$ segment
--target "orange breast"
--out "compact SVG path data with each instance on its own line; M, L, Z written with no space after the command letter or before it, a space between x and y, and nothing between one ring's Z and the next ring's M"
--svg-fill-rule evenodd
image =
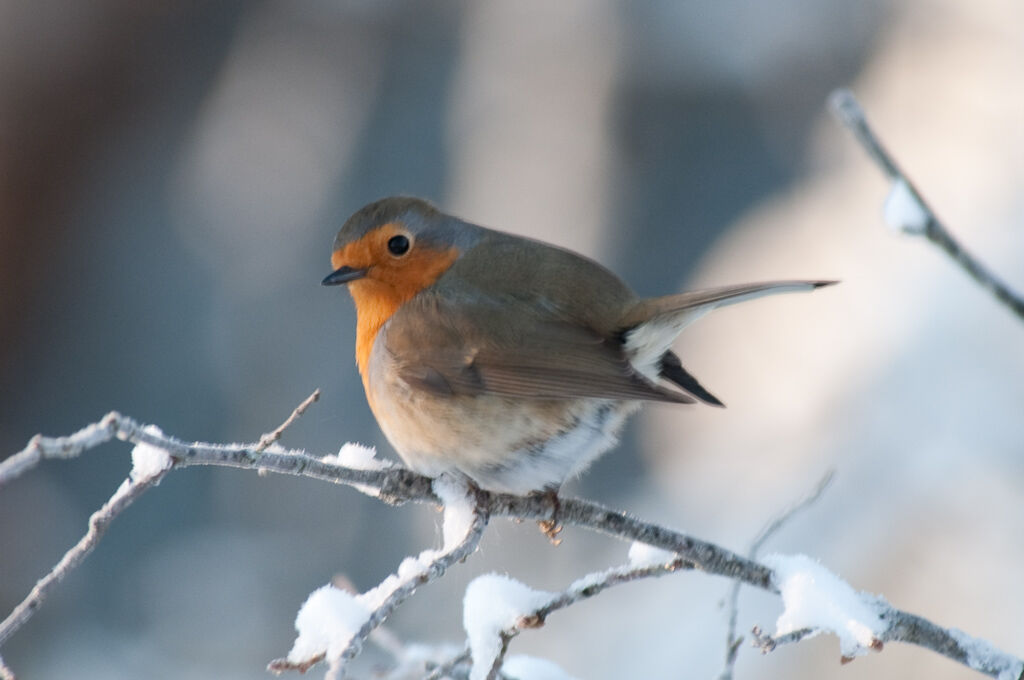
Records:
M373 344L380 329L399 307L436 281L456 260L459 252L454 247L442 250L415 245L406 256L396 259L387 253L386 242L400 230L396 225L386 224L332 254L332 264L336 269L342 266L368 269L367 276L347 284L355 303L357 315L356 360L365 385L367 381L366 370Z

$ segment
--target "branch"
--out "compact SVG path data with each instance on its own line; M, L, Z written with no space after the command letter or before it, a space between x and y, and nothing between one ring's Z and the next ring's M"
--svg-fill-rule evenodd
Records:
M828 471L809 494L767 524L753 540L747 554L750 559L756 559L757 554L766 541L787 523L794 515L817 502L834 478L835 473L834 469ZM729 618L727 630L725 666L718 680L731 680L740 645L744 637L736 635L739 608L738 604L741 582L736 580L730 589L729 604Z
M766 654L771 652L781 645L799 642L810 637L817 635L819 631L809 628L801 628L776 637L764 633L759 626L754 626L751 632L755 646L759 648L762 652Z
M74 457L115 437L165 453L170 466L149 476L127 481L91 520L89 532L33 590L29 597L0 626L0 645L23 624L44 599L45 593L88 554L110 521L145 490L159 482L170 469L200 465L222 466L302 476L351 486L391 504L414 502L437 504L443 502L430 479L400 467L348 467L298 451L286 451L275 445L257 451L258 445L219 445L179 440L113 411L100 421L66 438L34 437L24 450L0 464L0 483L12 479L45 459ZM779 574L767 565L733 553L725 548L581 499L561 499L556 519L565 525L573 524L620 539L642 542L677 554L682 566L733 579L773 593L780 593ZM873 635L880 641L900 641L924 647L1001 680L1023 676L1024 662L956 630L947 630L915 615L878 603L877 598L869 600L882 623ZM473 499L479 516L542 520L555 519L553 505L543 496L520 497L475 490Z
M147 490L158 484L171 469L171 458L161 457L159 450L155 452L158 460L154 468L152 460L146 457L155 453L140 444L133 453L134 464L131 476L123 482L106 503L90 517L86 534L62 558L47 575L40 579L26 597L0 625L0 647L4 644L10 636L24 625L42 604L51 590L85 559L104 535L110 523ZM147 432L160 432L155 427ZM143 465L151 466L143 472Z
M286 429L290 427L298 418L302 416L311 405L319 400L321 392L318 387L314 392L295 408L292 413L279 427L272 431L263 435L255 448L256 452L261 452L265 450L272 444L277 442L281 437Z
M346 664L358 655L364 643L389 615L420 587L443 576L449 567L464 560L476 550L489 520L472 497L473 493L463 484L443 477L434 480L435 493L444 501L444 546L441 551L425 550L417 557L404 560L397 572L366 593L354 597L331 586L316 591L304 605L295 620L299 635L288 658L273 660L267 669L277 674L290 670L304 672L323 659L330 663L328 679L341 678ZM357 628L346 613L339 614L334 604L323 604L313 598L324 592L341 602L341 608L356 608ZM327 628L334 639L324 639L324 617L344 620L341 626L329 621ZM316 606L334 609L309 615L305 613Z
M540 593L502 576L491 574L479 577L467 588L464 618L470 642L470 656L473 666L471 677L486 669L486 680L493 680L499 676L510 641L524 630L542 627L550 614L596 595L611 587L644 578L657 577L692 566L674 554L658 550L649 558L634 559L635 550L631 550L631 564L589 574L572 583L566 590L559 593ZM532 605L520 606L523 602L533 599L537 601ZM510 591L514 594L505 601L501 601ZM465 654L455 660L466 659Z
M110 440L114 434L114 420L121 416L112 412L96 423L90 425L67 437L51 438L37 435L31 439L25 449L0 462L0 487L11 481L34 467L43 459L68 459L77 457L83 452Z
M1022 320L1024 320L1024 298L1015 293L962 246L956 240L926 202L918 190L889 154L871 128L861 107L851 92L841 89L833 92L830 97L830 105L834 115L854 136L871 158L894 185L886 207L887 221L896 222L893 226L911 234L922 235L949 255L965 272Z

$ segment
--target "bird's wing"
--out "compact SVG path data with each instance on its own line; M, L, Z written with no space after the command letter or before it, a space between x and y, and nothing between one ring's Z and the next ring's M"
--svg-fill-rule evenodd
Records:
M437 296L421 295L402 306L382 330L386 347L403 381L441 396L486 395L539 399L605 398L691 403L695 400L684 393L651 383L633 369L616 339L607 340L586 327L563 320L537 306L517 307L514 302L492 303L452 303Z

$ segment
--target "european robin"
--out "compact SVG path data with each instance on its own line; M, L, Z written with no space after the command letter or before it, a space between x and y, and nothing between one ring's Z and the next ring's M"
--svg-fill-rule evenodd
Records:
M808 291L834 282L793 280L734 285L647 299L638 298L622 280L598 263L562 248L478 226L442 212L422 199L392 196L365 206L349 218L334 240L331 272L322 285L347 285L357 308L356 359L369 405L386 437L409 467L428 476L458 472L485 489L516 494L556 491L568 477L579 473L615 443L623 421L645 401L723 405L684 369L670 345L689 322L718 307L774 293Z

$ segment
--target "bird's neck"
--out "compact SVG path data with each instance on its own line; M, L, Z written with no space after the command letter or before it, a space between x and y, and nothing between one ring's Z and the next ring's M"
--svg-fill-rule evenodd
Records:
M356 358L359 370L365 384L367 380L367 367L374 342L380 329L401 305L407 300L397 290L370 280L361 280L349 284L349 289L355 303L357 315Z
M401 306L432 285L450 268L457 258L458 252L454 247L444 250L421 248L407 257L399 264L379 264L371 268L366 277L350 282L348 287L356 305L357 319L356 359L365 387L368 382L367 368L374 342L382 327Z

